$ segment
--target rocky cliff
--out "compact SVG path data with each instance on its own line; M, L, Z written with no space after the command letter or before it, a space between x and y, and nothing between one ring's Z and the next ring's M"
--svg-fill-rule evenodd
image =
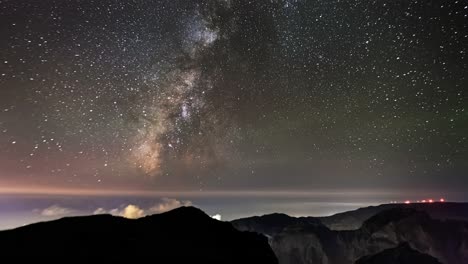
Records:
M255 230L255 226L259 232L269 230L270 244L280 263L285 264L291 263L298 264L304 263L323 264L351 264L364 256L377 254L387 249L394 248L405 242L412 248L420 252L431 256L446 264L463 264L468 263L468 223L463 221L434 219L427 212L418 210L408 207L400 206L381 211L363 222L361 228L354 230L332 230L311 218L302 218L302 220L288 220L292 224L284 226L281 230L271 228L271 223L267 221L262 222L267 226L261 226L261 219L268 219L268 215L256 219L254 226L251 218L237 220L233 222L234 226L241 230ZM283 216L283 223L287 222Z

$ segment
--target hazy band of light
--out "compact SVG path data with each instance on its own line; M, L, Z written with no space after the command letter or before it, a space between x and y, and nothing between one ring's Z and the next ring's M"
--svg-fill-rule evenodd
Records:
M81 189L75 188L45 187L30 187L26 186L8 187L0 186L0 195L49 195L82 196L145 196L149 197L153 196L178 197L182 196L193 197L240 197L244 196L257 197L321 197L374 197L376 198L384 196L401 196L406 192L399 190L398 192L385 190L350 190L328 189L320 189L308 191L300 190L226 190L208 191L174 190L168 191L146 190L105 189ZM410 196L419 195L420 193L413 190ZM434 194L434 192L429 192L425 195Z

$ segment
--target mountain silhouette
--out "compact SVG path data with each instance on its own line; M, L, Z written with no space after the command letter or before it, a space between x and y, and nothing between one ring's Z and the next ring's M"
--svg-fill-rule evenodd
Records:
M352 230L359 229L366 220L380 212L390 209L403 207L406 208L410 208L426 212L432 219L447 220L457 220L468 221L468 203L438 202L433 203L422 203L400 204L384 204L376 206L370 206L325 217L317 217L324 225L333 230Z
M288 215L282 215L280 224L272 222L275 215L269 215L240 219L233 221L233 225L240 230L256 231L261 233L266 231L271 246L277 257L280 264L303 264L307 263L320 264L352 264L359 259L365 256L377 254L385 250L398 247L401 243L407 243L413 249L433 257L446 264L468 264L468 222L448 219L441 214L439 219L434 219L429 212L432 208L428 204L423 211L403 205L389 207L384 210L377 210L376 214L363 221L357 230L333 230L321 223L319 218L307 217L287 219ZM445 211L447 216L463 215L463 212L447 212L450 210L440 209L441 205L437 205L435 211L440 212ZM456 210L467 207L459 204L452 209ZM343 219L348 218L344 212L339 216Z
M437 259L429 255L421 253L411 248L408 243L402 243L397 247L389 249L384 250L381 252L374 255L362 257L354 264L442 264Z
M17 259L36 257L35 260L47 260L51 258L66 260L92 261L97 257L102 257L109 261L113 260L122 261L140 261L148 259L157 263L277 263L277 259L268 244L266 236L255 233L238 231L229 222L223 222L213 219L197 208L191 207L181 207L162 214L148 216L138 219L129 219L108 215L100 215L77 217L68 217L53 221L37 223L15 229L0 232L0 246L3 257L13 256Z

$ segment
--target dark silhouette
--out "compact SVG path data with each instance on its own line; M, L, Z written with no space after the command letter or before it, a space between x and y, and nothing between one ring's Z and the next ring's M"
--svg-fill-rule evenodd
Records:
M233 226L239 229L244 231L257 232L266 235L268 238L280 232L285 228L289 226L305 224L319 224L321 223L319 219L314 217L292 217L285 214L279 213L270 214L261 216L256 216L235 220L231 222Z
M322 223L332 230L351 230L360 228L364 221L378 213L385 210L402 207L407 208L411 208L428 213L433 219L445 220L447 219L468 221L468 203L462 203L436 202L434 203L422 203L400 204L382 204L382 205L366 207L351 211L340 213L326 217L318 217Z
M63 218L58 220L34 224L19 228L0 232L0 247L3 256L14 256L18 259L36 257L43 257L45 261L52 257L67 261L72 260L93 261L95 257L101 257L108 261L114 260L123 261L136 261L147 260L157 263L277 263L277 259L264 236L256 233L238 231L230 223L214 220L196 207L182 207L162 214L149 216L134 220L108 215L101 215ZM35 258L38 262L41 258Z
M437 259L429 255L421 253L411 248L408 243L401 243L397 248L388 249L374 255L362 257L354 264L442 264Z
M378 210L376 214L363 222L360 228L355 230L332 230L313 217L307 217L295 218L277 214L246 218L233 221L233 225L240 230L264 232L269 238L270 244L278 259L280 264L300 264L304 263L325 264L352 264L361 257L376 254L384 250L396 247L402 243L406 242L414 249L422 253L433 256L441 262L447 264L466 264L468 260L468 222L457 220L448 220L439 213L439 219L435 219L430 216L431 205L425 206L425 210L421 211L405 205L393 205L382 211ZM447 216L463 215L463 212L452 212L442 210L443 204L438 204L434 206L436 212L446 211ZM460 204L456 206L448 205L457 210L465 206ZM351 219L344 214L339 215L344 219ZM275 219L280 222L275 223Z

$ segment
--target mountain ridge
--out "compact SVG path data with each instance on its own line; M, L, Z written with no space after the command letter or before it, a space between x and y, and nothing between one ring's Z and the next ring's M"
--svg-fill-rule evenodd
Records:
M117 216L103 215L68 217L46 222L41 222L9 230L0 231L0 247L4 256L14 256L20 259L33 256L43 258L52 256L59 257L71 257L75 260L89 260L93 257L98 256L113 260L124 261L146 260L149 256L171 262L180 262L184 261L207 263L277 263L276 257L268 244L267 238L257 233L243 232L236 229L228 222L224 222L213 219L196 207L181 207L168 212L144 217L137 219L129 219Z
M364 220L358 229L350 230L333 230L321 223L319 218L308 217L296 218L292 217L288 221L292 224L284 226L280 231L262 225L266 225L270 223L260 221L271 216L265 215L258 218L246 218L233 221L233 225L240 230L256 231L254 227L259 226L258 230L270 230L269 237L270 244L277 256L280 264L300 264L304 263L325 264L350 264L364 256L377 254L384 250L396 247L400 244L405 242L420 253L430 255L445 264L465 264L468 259L468 222L459 220L459 215L465 214L457 211L442 215L441 207L446 205L442 203L434 206L430 204L424 206L422 211L405 204L388 206L384 205L371 209L378 212ZM466 208L466 204L449 204L449 210L458 210ZM433 218L434 212L430 212L433 207L439 215L439 219ZM340 217L348 218L344 212ZM350 215L356 212L351 210ZM255 225L251 223L255 219Z

